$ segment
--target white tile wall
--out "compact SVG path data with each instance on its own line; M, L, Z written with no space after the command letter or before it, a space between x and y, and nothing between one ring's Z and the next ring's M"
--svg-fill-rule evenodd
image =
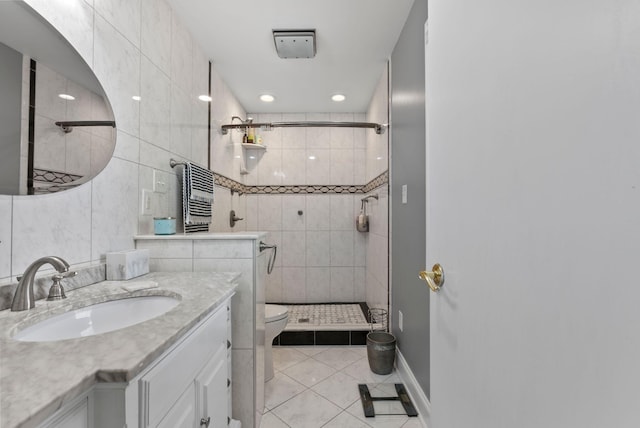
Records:
M89 65L93 64L94 56L94 12L93 5L83 0L26 0L26 3L33 7L37 12L51 23L76 49Z
M172 12L170 6L163 0L142 0L141 7L142 14L141 37L141 46L143 54L154 64L168 76L171 74L171 26Z
M141 53L131 41L126 38L108 21L96 14L95 18L95 56L93 70L106 91L113 110L118 128L135 136L139 136L139 102L132 99L132 96L140 96L140 63Z
M283 231L282 208L282 199L287 196L277 195L258 195L258 204L257 208L258 218L258 229L261 231Z
M170 158L188 159L206 165L206 147L201 129L206 126L205 106L192 98L206 87L206 58L165 0L97 0L93 1L75 0L26 0L66 36L92 67L108 94L117 122L117 143L114 156L120 160L101 173L96 184L45 198L9 198L10 202L0 201L0 210L10 210L11 216L2 216L0 232L11 241L0 243L0 252L12 247L9 272L0 265L0 280L18 274L33 259L35 249L66 256L72 264L100 259L106 250L115 251L133 247L133 241L125 236L151 232L153 216L175 214L178 208L175 172L167 166ZM385 250L377 253L371 249L374 234L385 234L387 217L372 221L383 214L371 214L373 231L367 236L354 232L353 221L359 209L359 197L333 198L328 195L289 195L231 196L228 190L216 188L213 231L228 231L228 210L233 209L244 219L232 230L265 230L272 232L269 239L279 244L281 252L275 272L268 278L267 293L269 300L287 301L302 295L320 301L332 300L331 268L351 268L353 275L332 275L343 283L353 276L352 284L344 292L360 301L371 293L362 286L362 278L386 285L385 262L369 257L386 258L386 241L376 240ZM234 116L247 117L246 113L217 73L214 66L212 81L212 170L246 184L364 184L388 168L388 133L379 136L369 130L313 128L287 128L261 133L267 149L261 159L249 160L240 146L242 134L234 131L224 136L218 130ZM333 114L314 113L253 115L256 121L312 120L362 120L387 123L386 72L382 78L367 113ZM152 194L154 213L150 216L139 215L141 189L152 187L153 169L166 172L172 181L168 194ZM283 241L298 236L297 232L304 232L304 252L284 251ZM188 267L183 260L171 258L165 268L174 270ZM107 210L98 200L116 201L124 193L132 203L114 203ZM107 238L118 224L118 236ZM247 175L239 174L243 166L252 172ZM142 95L140 103L130 99L134 95ZM122 173L127 177L119 181L115 175ZM305 266L287 266L300 264L303 253ZM352 208L348 210L348 198L353 200ZM347 206L343 216L338 211Z
M114 150L113 156L124 160L128 160L136 163L140 163L140 140L123 131L119 130L117 132L117 142L116 146Z
M306 267L306 259L305 255L306 251L306 233L303 231L282 231L282 242L280 248L281 249L282 265L290 267Z
M207 240L203 240L201 241L194 241L193 246L193 256L197 259L209 259L213 258L217 259L248 258L252 258L254 249L250 241Z
M207 134L207 105L193 97L208 87L208 59L165 0L26 0L29 4L65 36L92 68L108 95L117 122L117 140L113 161L93 182L60 194L34 197L9 197L0 199L0 281L7 282L19 275L29 263L39 256L56 254L75 264L101 260L105 252L134 248L133 237L136 233L152 233L152 216L176 215L178 209L176 172L168 166L171 157L207 164ZM239 148L230 143L232 138L220 136L218 125L228 122L232 115L246 116L243 110L214 69L213 82L214 157L220 157L215 170L241 182ZM153 214L149 216L140 216L140 190L153 188L153 169L165 172L169 179L168 193L152 193ZM232 207L244 215L246 201L219 190L216 196L227 205L214 212L217 227L228 227L228 207ZM177 270L189 267L183 259L170 259L164 267ZM91 139L104 137L105 130L95 130ZM244 230L244 223L240 222L234 230ZM133 101L132 95L141 95L141 101Z
M307 267L306 272L306 295L307 299L306 301L292 302L290 303L322 303L331 301L330 297L331 273L331 268L327 267Z
M146 141L154 144L166 150L170 150L171 136L169 120L171 109L171 81L168 75L163 72L159 67L146 57L142 57L141 70L142 83L141 87L140 116L140 138Z
M274 302L299 303L366 301L376 306L386 306L388 293L388 193L386 186L373 192L379 195L379 200L370 200L367 209L372 227L368 234L356 233L354 223L360 208L362 195L260 195L247 197L247 227L280 233L278 266L283 266L267 279L267 300ZM380 136L370 130L346 128L281 128L274 131L263 133L263 140L268 149L266 155L250 164L250 172L255 176L246 183L255 185L332 184L365 184L388 169L388 132ZM261 122L280 121L366 121L387 123L387 74L385 70L373 96L367 113L254 114L253 119ZM304 210L300 217L297 210ZM275 233L271 239L278 239Z
M312 185L331 184L328 183L330 176L329 176L331 169L331 149L309 147L306 152L307 156L306 161L306 184Z
M139 47L140 38L141 6L140 0L94 0L94 7L97 13L101 15L104 19L108 21L121 33L126 37L137 47Z
M283 149L303 149L308 148L307 144L314 146L314 142L312 141L307 142L306 136L307 136L305 128L281 128L282 137L282 141L281 145ZM282 113L282 120L286 122L306 121L306 113Z
M267 280L265 285L266 299L267 302L283 302L282 275L282 267L275 267L270 275L267 276Z
M298 302L306 302L307 297L306 290L306 268L302 267L282 267L282 288L285 301Z
M388 278L389 258L388 249L389 237L388 233L389 211L389 201L388 186L384 186L369 193L378 195L378 200L369 199L367 210L370 217L370 231L364 236L356 236L356 249L364 248L366 265L359 264L363 260L357 260L356 264L365 268L355 269L356 283L360 285L364 279L364 290L358 290L365 293L367 304L371 307L385 308L389 303L389 282ZM366 132L366 167L364 173L367 181L372 180L388 169L389 131L379 135L373 132ZM386 68L380 79L369 106L366 116L366 121L380 123L388 123L388 72ZM363 252L356 252L357 259Z
M138 164L116 158L113 158L102 175L98 175L91 183L93 195L102 195L91 202L91 250L91 260L99 260L108 252L116 251L126 248L131 248L131 236L130 231L136 229L138 205L137 201L138 185ZM103 233L107 229L110 233Z
M330 294L332 302L353 302L355 298L354 273L354 267L348 266L350 267L331 267Z
M11 274L12 247L11 249L12 235L11 225L12 213L12 197L2 195L0 198L0 219L4 219L0 223L0 278L5 277L9 277Z
M50 255L57 255L72 263L81 263L90 261L91 255L91 242L89 238L91 234L91 208L92 198L91 183L57 194L13 198L12 251L12 276L20 275L29 264L39 257Z
M308 243L306 250L306 265L308 266L315 267L330 266L331 262L330 248L331 244L331 231L307 231L306 235L306 239Z
M384 133L379 135L374 132L366 132L366 181L370 181L388 169L389 161L388 155L389 149L389 129ZM388 107L388 70L385 68L370 103L366 118L367 122L372 122L384 124L389 122Z

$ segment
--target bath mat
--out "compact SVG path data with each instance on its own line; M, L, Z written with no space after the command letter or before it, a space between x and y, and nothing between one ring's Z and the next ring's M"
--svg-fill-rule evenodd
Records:
M365 417L370 418L380 415L405 415L411 417L419 416L403 384L399 383L393 384L383 384L358 384L359 391Z

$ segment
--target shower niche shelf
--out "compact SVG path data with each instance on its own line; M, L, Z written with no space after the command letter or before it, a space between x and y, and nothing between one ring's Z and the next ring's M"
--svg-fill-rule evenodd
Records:
M246 166L248 163L248 159L255 159L258 163L262 156L266 151L267 147L261 144L251 143L241 143L244 159L244 164L241 168L240 174L245 175L250 173Z
M263 144L247 143L243 143L241 144L243 148L244 149L252 151L266 151L266 146L262 145Z

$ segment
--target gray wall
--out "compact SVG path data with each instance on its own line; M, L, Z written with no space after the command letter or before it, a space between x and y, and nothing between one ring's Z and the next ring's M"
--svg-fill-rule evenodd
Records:
M391 58L391 252L391 274L393 333L397 339L398 347L426 395L430 397L429 300L428 287L417 278L419 271L425 268L425 87L424 60L424 25L427 15L427 0L416 0ZM401 204L402 185L407 185L408 194L407 203ZM398 329L398 310L403 312L403 332Z
M0 43L0 162L0 194L17 194L19 190L20 144L21 115L22 63L22 55L16 51Z

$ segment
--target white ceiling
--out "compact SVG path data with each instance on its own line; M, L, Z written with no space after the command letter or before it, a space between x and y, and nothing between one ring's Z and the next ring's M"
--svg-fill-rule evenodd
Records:
M246 111L254 113L271 112L365 112L372 94L402 29L414 0L168 0L174 9L189 28L198 43L213 62L215 68L229 86ZM317 56L312 59L280 59L276 53L272 35L272 29L316 29ZM267 104L257 98L265 92L275 96L275 102ZM330 96L337 93L346 94L347 100L339 104L330 100Z

